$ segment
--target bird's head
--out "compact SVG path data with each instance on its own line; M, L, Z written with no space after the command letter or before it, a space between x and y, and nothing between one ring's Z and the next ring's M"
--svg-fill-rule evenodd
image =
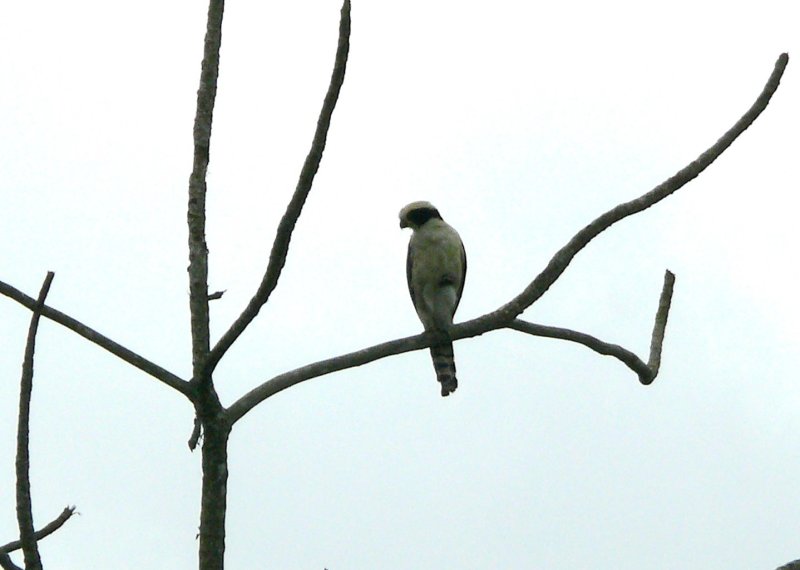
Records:
M399 214L400 222L400 228L410 227L414 230L418 229L430 219L442 219L438 210L430 202L424 201L415 201L402 208Z

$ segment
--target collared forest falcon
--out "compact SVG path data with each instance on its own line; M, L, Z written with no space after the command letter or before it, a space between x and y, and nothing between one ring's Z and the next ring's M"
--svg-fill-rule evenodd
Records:
M462 295L467 267L465 251L459 234L443 220L438 210L430 202L418 201L407 205L400 212L400 228L410 227L413 231L409 242L406 268L409 291L416 311L426 331L446 334L453 323L453 317ZM457 389L457 381L452 342L448 341L429 348L438 380L441 385L441 395L445 397Z

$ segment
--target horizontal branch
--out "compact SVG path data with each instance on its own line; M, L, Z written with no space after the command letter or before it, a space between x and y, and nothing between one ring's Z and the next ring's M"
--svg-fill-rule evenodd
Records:
M75 507L71 506L64 509L58 517L39 530L34 533L35 540L39 541L56 531L70 519L75 512ZM20 540L16 540L0 546L0 553L7 553L12 552L21 548L22 544Z
M543 271L516 297L500 308L475 319L456 325L449 330L452 340L477 336L490 331L512 327L517 316L545 293L550 286L563 272L577 253L595 237L615 223L655 204L676 191L697 176L721 154L763 112L777 88L788 61L788 55L784 53L777 60L774 69L761 93L748 111L713 145L689 165L672 177L637 199L621 204L603 214L581 230L555 254ZM361 365L390 356L428 347L437 340L426 333L386 342L340 356L313 363L273 377L239 398L227 411L231 424L237 421L262 401L279 392L306 380ZM674 276L667 272L654 328L648 365L639 364L623 353L622 346L616 351L622 361L631 366L645 384L653 381L654 373L645 383L642 365L657 373L660 362L660 353ZM589 335L569 339L589 346ZM595 339L598 349L607 350L614 346Z
M185 395L190 400L194 399L193 390L188 382L158 365L152 362L69 316L44 304L41 310L41 315L67 328L118 357L124 361L143 371ZM12 286L0 281L0 293L16 301L30 310L34 310L37 301Z
M285 264L292 234L310 191L322 158L333 113L344 81L349 48L350 26L350 0L345 0L341 10L338 43L334 66L329 86L320 113L311 147L301 170L295 191L278 226L265 273L256 292L242 313L223 335L213 348L208 358L205 373L211 372L224 354L255 318L277 285L280 275Z
M233 424L261 402L281 391L307 380L369 363L390 356L427 348L439 341L435 336L427 333L416 335L386 342L356 351L303 366L276 376L260 385L244 395L227 409L229 421ZM572 340L590 346L591 341L584 342L589 335L570 331L573 335L566 334L560 335L557 331L568 331L554 327L544 327L521 321L513 321L519 325L501 325L488 330L496 330L504 328L513 328L524 332L527 325L533 326L538 333L547 328L553 335L542 334L538 336L550 336ZM476 336L490 331L484 330L483 317L453 326L449 334L453 341ZM596 343L605 344L595 338ZM636 356L630 353L632 358L638 360Z
M359 366L387 357L426 348L439 341L435 336L425 333L386 342L353 352L306 365L274 377L244 395L228 408L227 413L232 425L259 403L279 392L304 381L342 370ZM620 346L606 343L590 335L563 328L540 325L516 319L507 325L502 323L486 328L490 314L456 325L450 331L450 337L453 341L476 336L495 330L509 328L530 334L578 342L601 354L616 357L637 374L642 384L649 384L655 376L650 368L634 354ZM667 271L659 312L656 318L656 326L661 332L658 348L659 359L664 330L658 325L666 290L671 298L674 275ZM665 327L666 313L661 318ZM670 307L667 301L666 310Z

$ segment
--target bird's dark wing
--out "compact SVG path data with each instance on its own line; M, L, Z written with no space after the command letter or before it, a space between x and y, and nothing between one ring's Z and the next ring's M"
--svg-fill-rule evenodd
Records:
M462 241L461 248L462 272L459 287L458 286L456 301L454 309L454 314L457 309L462 295L465 282L466 275L467 269L467 261L466 254L464 246Z
M409 244L407 255L406 271L407 277L407 283L412 302L416 308L416 301L414 292L412 284L412 272L413 262L412 247L410 243Z

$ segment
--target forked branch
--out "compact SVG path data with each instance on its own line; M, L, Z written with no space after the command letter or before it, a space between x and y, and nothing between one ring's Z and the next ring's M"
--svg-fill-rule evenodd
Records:
M499 309L453 327L449 333L453 340L477 336L490 331L506 328L511 328L542 336L555 336L583 344L601 353L615 356L635 371L643 384L651 383L658 372L674 277L667 271L652 336L650 356L646 365L631 352L578 332L515 321L517 317L543 295L565 270L575 256L593 239L616 222L650 207L673 193L695 178L729 147L755 120L764 110L778 87L788 61L788 53L780 55L762 91L750 108L722 137L695 160L673 176L640 197L612 208L582 229L552 257L545 269L517 296ZM429 347L437 340L426 333L372 346L361 350L307 365L274 377L244 395L228 408L229 422L234 423L262 401L278 392L301 382L337 371L361 365L393 355Z
M663 341L674 287L675 275L668 270L664 274L664 281L651 337L650 354L647 363L643 362L636 354L618 345L605 342L590 335L569 329L532 323L518 319L513 320L508 328L536 336L565 340L581 344L602 355L607 355L618 359L638 375L640 382L644 385L648 385L653 382L659 371Z

